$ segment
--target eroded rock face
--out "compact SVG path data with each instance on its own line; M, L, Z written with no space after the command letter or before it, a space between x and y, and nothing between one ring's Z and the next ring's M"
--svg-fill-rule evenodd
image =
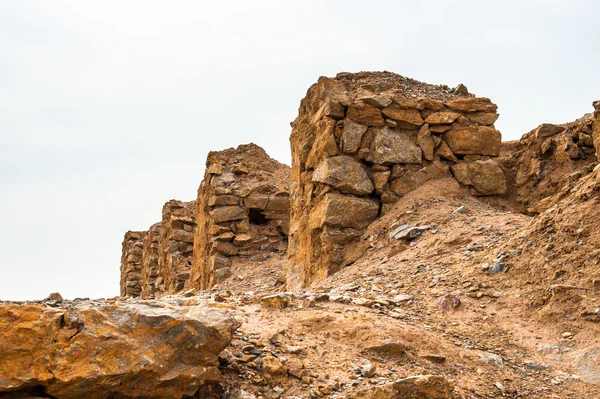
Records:
M365 228L376 218L389 210L400 198L428 180L451 177L450 166L460 165L457 170L468 169L469 179L457 179L480 195L503 194L506 190L503 172L492 159L500 153L501 135L493 125L497 118L497 107L489 99L476 97L463 90L460 96L440 86L427 85L387 72L361 73L355 74L343 73L332 79L323 77L309 89L306 97L302 100L298 116L292 125L292 183L290 191L292 206L288 254L290 261L287 277L288 289L296 290L324 277L355 260L355 254L345 250L357 242ZM484 177L474 176L478 172L485 172Z
M600 102L594 102L594 113L590 113L575 121L559 125L543 124L523 135L519 141L508 142L502 143L502 154L501 161L509 176L509 190L517 203L522 204L525 210L534 214L542 212L552 205L551 197L579 176L590 172L593 164L597 163L600 145Z
M444 377L431 375L420 375L402 379L390 384L367 389L359 392L358 397L368 399L394 399L398 398L407 399L450 399L454 397L453 394L454 389L452 384Z
M189 287L207 289L229 277L235 260L240 257L249 257L262 253L286 251L289 226L290 201L289 196L289 167L278 162L268 156L263 149L253 143L218 152L212 152L208 155L205 177L198 190L197 211L199 224L194 237L194 255L192 275L187 283ZM323 166L323 178L333 182L344 166L331 164ZM365 190L364 183L355 187L360 190Z
M26 392L35 387L54 397L64 399L100 399L118 397L177 398L195 394L202 385L220 381L217 356L230 341L234 331L240 324L231 311L200 306L181 306L174 300L149 303L136 303L118 302L112 303L84 302L64 308L52 308L37 304L26 305L0 304L0 392Z

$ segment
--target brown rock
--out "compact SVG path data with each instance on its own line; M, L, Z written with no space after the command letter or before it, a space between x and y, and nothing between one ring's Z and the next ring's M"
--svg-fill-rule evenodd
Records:
M239 206L225 206L223 207L216 208L210 212L210 215L213 219L215 223L220 223L230 221L241 220L246 218L247 214L245 209Z
M211 256L210 256L208 261L210 270L215 270L223 268L230 267L232 263L230 259L227 257L220 254L215 254Z
M262 367L263 374L265 379L268 383L272 385L276 385L284 381L287 377L287 372L284 367L280 360L270 355L268 355L263 358Z
M367 161L379 164L392 163L421 163L422 158L422 154L420 149L405 133L392 131L387 127L376 130L370 148L369 153L366 158Z
M344 121L344 125L342 133L341 144L342 151L346 153L352 153L356 152L359 148L363 137L368 127L354 122L347 117Z
M383 190L389 179L391 172L388 170L386 171L374 173L372 177L376 193L380 194Z
M234 205L238 205L240 202L240 198L232 195L214 195L209 199L208 203L211 207L215 206Z
M454 389L452 383L445 378L440 376L428 375L419 375L402 379L389 384L366 388L358 392L357 398L362 399L420 399L452 399Z
M446 105L451 109L456 111L465 112L490 112L495 113L497 110L497 105L493 104L488 98L476 97L470 98L460 98L448 101Z
M63 399L101 399L111 397L177 398L194 395L204 384L218 382L220 378L217 356L230 342L233 331L241 325L230 311L194 306L181 307L169 302L161 302L159 307L138 303L95 304L79 303L68 309L52 309L39 305L23 305L6 304L0 305L0 329L3 338L0 343L0 392L24 393L33 386L40 386L46 394Z
M430 131L428 124L424 124L419 131L417 138L417 145L421 148L423 156L427 161L432 161L434 157L435 144Z
M401 108L395 104L393 104L383 109L382 113L387 117L399 122L406 127L420 127L423 123L423 119L419 111L414 109L409 109Z
M391 97L386 95L380 94L375 95L373 94L374 95L363 96L358 99L372 106L374 106L380 108L384 108L388 106L392 103L392 99Z
M438 305L443 309L447 311L452 310L458 307L461 303L460 299L456 296L452 294L446 294L438 299Z
M477 124L489 126L495 123L499 116L496 112L475 112L473 113L467 113L463 115L470 121Z
M311 210L309 218L309 224L312 229L320 228L325 225L342 227L365 228L378 216L379 206L374 200L364 198L360 198L332 193L327 193L318 205Z
M369 126L381 127L385 125L385 123L380 109L376 107L367 104L361 101L357 101L349 105L346 117L357 123Z
M560 126L546 123L545 123L535 128L534 133L537 139L540 140L556 135L564 131L566 129Z
M418 170L411 170L398 164L394 170L394 176L400 176L390 182L390 188L396 195L403 196L417 188L430 180L445 178L451 176L447 165L439 161L435 161L430 164Z
M244 206L249 209L258 209L265 210L269 201L269 196L262 194L251 194L244 198Z
M504 194L507 188L505 176L502 170L495 161L491 160L485 161L477 161L470 163L460 163L452 166L452 171L456 179L462 184L473 187L479 195L495 195Z
M314 172L312 181L327 184L339 190L344 193L359 195L365 195L370 193L375 189L364 168L360 163L351 157L347 156L338 156L325 159Z
M433 125L439 125L452 124L461 114L454 112L436 112L429 115L425 120L426 123Z
M445 133L443 138L454 154L458 154L462 155L471 154L498 156L500 151L501 137L500 132L492 128L484 126L473 126L466 128L455 128Z
M441 140L436 150L435 154L439 156L441 158L450 161L454 162L458 162L457 158L452 151L445 141Z

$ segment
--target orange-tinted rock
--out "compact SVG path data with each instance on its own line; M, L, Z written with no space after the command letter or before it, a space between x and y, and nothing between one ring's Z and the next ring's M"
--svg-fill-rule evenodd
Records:
M374 188L372 183L363 166L357 161L351 157L347 156L337 156L324 159L314 172L312 177L313 181L323 183L333 187L339 190L343 193L348 193L358 195L365 195L371 193Z
M470 163L458 163L452 167L452 171L456 179L462 184L473 187L479 195L494 195L503 194L507 191L506 179L502 170L495 161L491 160L485 161L477 161Z
M443 137L446 142L454 154L465 155L470 154L483 155L498 156L500 151L501 137L500 132L490 127L482 126L472 126L467 128L457 127L445 133Z
M34 305L0 304L0 392L27 393L30 388L40 387L46 395L63 399L101 399L113 397L177 398L194 395L203 384L220 381L217 356L231 340L232 333L240 324L229 311L193 306L181 307L167 301L151 306L146 304L112 303L95 304L81 303L65 309Z
M456 112L437 112L429 115L425 120L426 123L433 125L451 124L461 115Z
M384 109L381 113L387 117L395 120L405 127L417 127L421 126L424 122L419 111L415 109L408 109L402 108L394 104L392 104Z
M378 203L370 199L330 193L327 193L320 203L311 211L310 218L310 225L312 229L320 228L326 225L343 227L364 228L377 217L379 208Z
M456 111L465 112L490 112L495 113L497 110L497 106L488 99L481 97L467 97L463 98L459 98L452 100L448 101L446 105L451 109Z
M354 122L368 126L377 126L377 127L385 125L382 115L381 110L378 108L367 104L361 101L358 101L351 104L348 108L347 114L346 116Z
M370 147L369 153L366 158L367 161L379 164L392 163L420 163L422 155L420 148L404 133L393 131L387 127L375 131L373 140Z

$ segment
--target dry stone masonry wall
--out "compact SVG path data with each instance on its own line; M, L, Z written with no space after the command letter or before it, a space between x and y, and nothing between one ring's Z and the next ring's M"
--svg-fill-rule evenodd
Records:
M262 148L253 144L249 144L218 152L212 152L208 155L204 179L198 191L197 212L199 221L195 236L193 274L189 286L197 288L208 288L225 279L231 274L232 262L239 257L252 257L268 251L285 251L287 247L287 237L289 229L289 167L278 162L268 156Z
M292 150L291 219L289 252L290 262L287 278L288 288L295 290L321 279L353 261L346 250L347 245L359 240L366 227L375 219L389 210L396 201L428 180L453 176L475 195L496 195L505 193L507 188L503 172L494 159L500 154L501 133L493 126L498 117L496 105L486 98L479 98L469 94L464 86L451 90L444 86L429 85L388 72L351 74L342 72L334 79L323 77L309 89L306 97L302 100L298 116L292 125L291 146Z
M195 211L196 205L194 201L190 202L184 202L176 200L172 200L163 205L162 216L162 229L159 242L160 259L159 270L159 274L155 283L157 290L163 293L173 293L182 290L191 273L193 257L194 230L196 225Z
M143 243L146 232L134 231L129 231L125 234L122 246L121 271L120 294L122 297L129 296L135 297L140 296L142 289L142 265Z
M161 285L164 280L164 277L159 277L160 265L160 239L162 231L162 223L156 223L150 227L146 235L143 240L142 267L142 297L145 298L154 297L157 291L157 286Z

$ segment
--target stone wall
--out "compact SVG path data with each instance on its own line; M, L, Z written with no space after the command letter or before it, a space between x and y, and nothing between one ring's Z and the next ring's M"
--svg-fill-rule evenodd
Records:
M151 226L143 240L142 267L142 297L147 298L154 297L157 291L157 287L162 285L165 277L159 277L160 267L160 239L162 232L162 225L160 222Z
M451 90L445 86L429 85L388 72L342 74L333 79L322 77L309 90L302 102L290 137L292 152L292 180L290 192L292 204L287 282L289 289L295 290L321 279L354 260L348 257L345 247L359 239L367 226L379 216L387 211L404 195L428 180L453 176L475 195L498 195L507 191L503 172L494 159L500 153L501 134L493 126L498 117L496 105L486 98L479 98L469 94L464 86Z
M196 224L196 205L194 201L190 202L184 202L176 200L171 200L163 206L162 213L161 231L159 242L159 250L160 254L159 263L159 273L155 283L157 291L161 293L173 293L183 289L186 281L189 279L192 266L193 254L194 231Z
M250 144L208 154L205 176L198 190L197 206L198 224L195 237L193 271L189 286L204 289L209 288L225 279L231 274L232 262L239 257L250 257L265 251L285 251L287 246L287 237L289 229L289 167L270 158L262 148L254 144Z
M146 232L134 231L129 231L125 234L122 246L121 268L120 295L124 297L127 296L136 297L140 296L142 289L142 264L143 242Z

